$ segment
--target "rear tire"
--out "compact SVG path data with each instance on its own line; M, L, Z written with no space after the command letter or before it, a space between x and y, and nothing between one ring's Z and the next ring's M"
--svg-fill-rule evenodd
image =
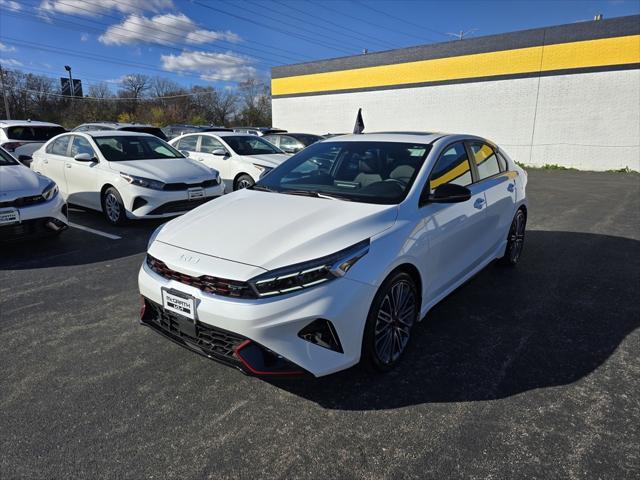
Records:
M406 273L401 271L392 275L385 280L374 297L367 319L363 338L362 353L362 362L365 367L373 371L384 372L391 370L400 362L410 342L412 329L418 319L420 306L419 292L412 277Z
M525 211L521 207L516 213L511 224L507 240L507 245L504 256L499 259L499 264L506 266L515 266L518 262L521 255L525 239L526 217Z
M236 181L234 185L234 190L240 190L238 189L248 188L254 185L256 183L255 182L251 176L247 174L241 174L236 180Z
M111 187L104 192L102 199L102 210L108 222L113 225L122 225L127 221L126 212L121 196L115 188Z

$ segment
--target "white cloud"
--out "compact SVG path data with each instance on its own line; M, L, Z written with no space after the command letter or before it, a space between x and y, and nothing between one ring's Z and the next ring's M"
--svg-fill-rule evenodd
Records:
M42 0L40 7L41 12L70 14L80 16L98 16L108 11L115 10L126 14L138 11L145 11L158 12L165 9L173 8L173 0L101 0L98 2L87 2L80 0ZM1 3L8 0L0 0Z
M161 55L162 65L162 69L176 73L187 72L194 72L199 74L201 79L213 81L240 81L255 75L256 70L251 64L250 59L236 55L230 52L224 53L216 53L197 51L186 51L178 55Z
M89 35L86 33L82 33L81 37L80 38L81 42L87 42L89 39Z
M0 0L0 6L1 6L5 7L11 10L21 10L22 6L17 2L12 0Z
M7 45L0 42L0 51L5 52L12 52L16 50L16 48L12 46Z
M0 58L0 64L1 64L5 67L22 67L23 63L15 59L5 58Z
M201 29L186 15L180 13L157 15L149 18L142 15L134 14L128 16L122 23L110 26L99 38L100 42L109 45L125 45L135 43L152 43L164 45L169 45L181 43L196 44L196 45L213 42L217 40L226 40L232 42L240 42L240 37L236 34L228 31L222 32Z

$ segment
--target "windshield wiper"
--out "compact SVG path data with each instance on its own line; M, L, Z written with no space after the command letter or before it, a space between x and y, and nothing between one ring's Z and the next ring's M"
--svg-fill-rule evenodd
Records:
M335 199L347 201L352 201L348 198L343 196L331 194L331 193L320 192L312 190L286 190L279 192L285 194L306 196L318 198L331 199Z
M275 192L277 191L273 189L272 188L260 185L254 184L254 185L247 188L258 191Z

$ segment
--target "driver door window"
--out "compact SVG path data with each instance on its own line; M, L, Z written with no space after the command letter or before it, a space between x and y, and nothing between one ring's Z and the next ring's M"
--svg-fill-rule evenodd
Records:
M71 152L70 156L75 157L76 155L86 153L92 158L98 158L94 150L90 144L89 141L82 137L78 136L74 136L71 147Z
M200 152L210 154L215 150L220 149L225 149L221 142L212 137L203 135L201 138Z
M469 160L464 143L458 142L448 147L442 154L436 163L431 173L429 180L429 188L432 192L437 187L442 184L449 183L460 185L465 187L469 185L473 182Z

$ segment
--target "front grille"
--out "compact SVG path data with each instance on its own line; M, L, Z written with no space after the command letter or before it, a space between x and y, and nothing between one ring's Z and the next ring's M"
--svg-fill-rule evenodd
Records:
M186 190L190 188L208 188L216 186L219 184L219 181L214 179L210 179L199 183L190 184L184 183L169 183L164 185L163 190L170 191L179 191Z
M192 321L167 311L158 304L145 298L145 312L142 319L143 323L160 330L175 340L187 341L187 346L195 345L209 356L221 357L228 361L240 363L234 355L234 349L247 339L243 336L218 328L198 322L193 325Z
M41 203L45 201L44 197L41 195L33 195L35 196L20 197L13 200L8 201L0 202L0 208L7 207L22 207L31 205Z
M207 202L218 197L207 197L202 199L192 200L182 200L169 202L164 204L160 206L148 213L148 215L158 215L170 213L175 213L184 212L190 210Z
M181 273L171 269L163 262L150 255L147 255L146 262L150 269L159 275L167 279L175 280L179 282L199 289L204 292L216 295L238 298L257 298L255 293L249 284L245 282L225 279L205 275L197 277Z

